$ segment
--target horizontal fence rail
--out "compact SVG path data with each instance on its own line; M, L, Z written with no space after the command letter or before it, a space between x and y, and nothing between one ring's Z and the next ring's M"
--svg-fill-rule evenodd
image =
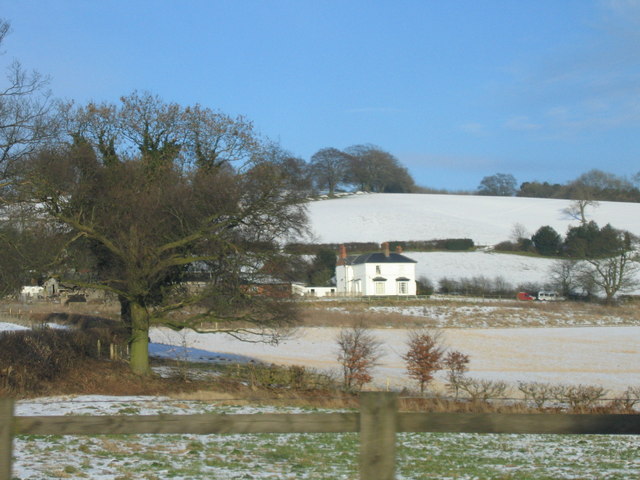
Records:
M371 392L361 394L360 413L259 414L142 415L86 416L13 416L13 399L0 399L0 480L11 480L11 470L13 437L17 435L92 435L115 434L201 434L312 433L343 433L356 432L360 434L360 478L368 480L390 480L394 479L396 434L403 432L526 434L640 434L640 414L530 414L416 413L398 412L396 394Z

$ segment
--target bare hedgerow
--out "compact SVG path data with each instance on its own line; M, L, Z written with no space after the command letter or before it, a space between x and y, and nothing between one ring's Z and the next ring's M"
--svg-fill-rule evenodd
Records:
M620 395L613 400L613 406L618 407L618 409L625 411L632 411L636 404L640 403L640 386L631 387L630 386Z
M503 381L496 381L492 380L465 378L460 383L460 390L466 393L472 401L481 401L486 402L490 399L494 399L503 397L508 387L507 383Z
M338 346L338 361L342 367L343 375L343 383L345 390L361 390L364 384L371 382L372 378L371 372L376 365L382 354L382 345L361 321L350 328L341 330L336 341Z
M557 387L548 383L540 382L518 382L518 390L523 393L525 400L531 401L539 408L543 408L546 402L555 398Z
M45 391L47 383L57 381L74 366L79 364L86 358L96 358L97 354L94 339L85 331L40 328L31 330L4 332L0 333L0 395L5 394L37 393Z
M607 390L600 386L587 385L583 385L563 385L556 387L555 396L556 400L567 403L572 410L593 407L597 401L605 397Z

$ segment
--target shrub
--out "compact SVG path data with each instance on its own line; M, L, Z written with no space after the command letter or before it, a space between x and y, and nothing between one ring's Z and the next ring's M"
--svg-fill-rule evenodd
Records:
M613 406L620 410L631 412L634 408L636 404L640 403L640 385L635 387L628 387L621 395L614 399Z
M253 388L278 389L284 389L300 391L304 390L333 389L336 385L334 379L329 375L301 366L294 365L290 366L268 365L257 363L251 363L244 365L238 364L228 369L226 375L230 379L245 382Z
M81 331L43 328L32 330L5 332L0 335L0 388L10 393L41 392L45 389L45 384L59 379L73 366L81 362L84 357L97 357L97 348L91 336Z
M499 251L504 251L509 252L518 251L519 247L518 243L513 242L509 241L504 241L499 243L494 246L494 250Z
M474 248L474 244L473 240L466 238L462 238L458 239L446 239L441 241L443 245L445 250L459 251L463 251L470 250Z
M555 255L559 252L562 242L561 236L557 232L557 231L550 226L541 226L531 238L537 252L545 256Z
M0 332L0 390L10 394L39 393L46 391L47 384L58 381L74 368L81 366L84 359L109 357L109 344L121 347L128 337L125 329L121 323L112 320L95 317L70 314L51 314L39 319L43 322L53 322L67 324L68 328L51 328L43 326L29 330Z
M418 382L420 388L420 392L423 393L426 386L433 378L435 372L441 368L441 361L444 351L440 344L441 333L437 331L421 330L411 331L407 342L408 349L407 353L402 357L406 364L407 371L409 376Z
M434 287L432 283L427 277L421 277L416 281L417 295L432 295L434 292Z
M500 398L504 395L508 387L506 382L480 379L471 379L467 378L460 382L460 389L467 394L472 401L481 401L486 402L490 399Z
M532 401L538 408L542 408L546 402L552 399L556 396L556 387L548 383L536 382L518 382L518 388L523 394L526 400Z
M371 371L376 365L382 353L382 345L370 332L368 328L361 322L348 329L342 329L337 338L338 350L338 361L342 367L343 375L343 382L345 390L361 390L364 384L369 383L372 379Z
M607 391L602 386L580 385L561 385L556 388L554 396L558 401L567 403L572 410L586 409L592 407L595 403L606 395Z
M460 385L464 379L464 374L468 369L468 365L470 361L469 356L457 351L449 351L443 361L443 365L447 370L448 389L454 394L456 401L459 395Z

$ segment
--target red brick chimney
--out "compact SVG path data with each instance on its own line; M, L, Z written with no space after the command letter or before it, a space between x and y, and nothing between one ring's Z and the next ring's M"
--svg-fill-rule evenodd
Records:
M340 245L338 258L337 265L345 265L347 256L347 253L345 245Z
M396 253L401 254L403 253L403 249L402 246L398 245L396 247Z

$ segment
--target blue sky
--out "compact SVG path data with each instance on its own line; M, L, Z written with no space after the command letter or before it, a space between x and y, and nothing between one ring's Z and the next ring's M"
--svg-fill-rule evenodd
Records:
M420 185L451 190L476 188L485 175L512 173L519 182L535 180L564 183L593 168L629 177L640 170L640 0L398 0L394 1L248 0L101 0L0 0L0 15L12 23L12 32L3 45L2 66L15 57L26 67L50 76L53 95L83 103L89 100L112 101L135 90L145 90L184 105L198 103L233 115L242 114L252 120L259 132L306 160L323 147L343 148L360 143L373 143L394 154L409 170Z

